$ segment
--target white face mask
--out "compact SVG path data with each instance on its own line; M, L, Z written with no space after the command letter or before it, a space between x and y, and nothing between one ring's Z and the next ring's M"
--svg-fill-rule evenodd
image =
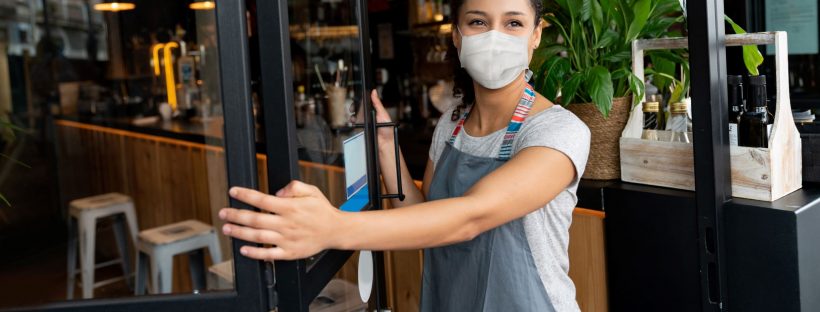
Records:
M468 36L461 35L461 48L459 55L461 65L477 83L488 89L499 89L506 86L515 80L524 70L528 69L529 59L529 36L519 37L493 30L480 34Z

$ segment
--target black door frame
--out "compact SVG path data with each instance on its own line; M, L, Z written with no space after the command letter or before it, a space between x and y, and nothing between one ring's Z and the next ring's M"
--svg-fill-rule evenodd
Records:
M216 11L219 55L225 130L224 135L224 145L228 182L229 186L240 186L254 189L258 189L256 158L255 134L250 87L250 69L246 20L245 0L216 0ZM206 292L194 294L153 295L121 298L66 301L33 306L7 309L7 311L153 311L159 312L168 311L256 311L263 312L271 310L267 294L264 280L265 263L240 256L239 247L253 244L232 238L232 251L234 260L235 280L234 289L230 291ZM231 198L230 206L244 209L255 209Z
M260 100L264 117L265 145L267 150L276 152L267 153L268 182L270 193L282 188L292 181L299 179L299 174L294 107L288 1L256 0L256 17L260 64ZM308 311L311 302L350 258L352 251L331 250L323 254L309 270L304 260L274 262L275 284L267 286L275 288L275 304L279 312ZM372 73L370 59L371 46L368 28L366 0L346 0L353 5L359 32L359 70L363 83L360 90L355 90L355 103L364 102L365 132L370 203L364 210L381 209L379 172L375 141L376 130L368 90L372 89ZM380 310L387 306L384 299L383 256L382 252L374 252L374 297L376 308Z
M697 240L699 257L701 305L703 311L727 311L727 286L725 264L725 243L723 230L724 218L724 208L731 199L731 177L727 120L728 119L726 74L724 4L724 0L688 0L687 5L690 62L691 72L692 88L693 142L695 173L695 196L697 212L698 235Z

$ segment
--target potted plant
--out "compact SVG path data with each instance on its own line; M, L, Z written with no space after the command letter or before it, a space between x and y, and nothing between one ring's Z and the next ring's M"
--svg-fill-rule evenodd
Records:
M535 72L534 86L537 91L552 101L561 104L581 118L591 130L593 147L583 178L604 180L620 178L619 138L628 118L632 102L639 101L643 96L644 85L631 71L631 44L637 38L660 38L668 35L671 27L683 21L682 11L678 0L556 0L545 2L546 12L544 18L548 24L544 31L541 48L537 49L531 65Z

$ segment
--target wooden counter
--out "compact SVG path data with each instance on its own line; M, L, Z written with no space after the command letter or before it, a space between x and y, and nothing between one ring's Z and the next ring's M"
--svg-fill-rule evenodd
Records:
M194 218L219 228L223 225L216 216L217 211L228 204L226 170L223 149L219 146L67 120L57 120L56 133L61 199L64 207L73 199L110 192L120 192L131 196L135 202L139 227L142 230ZM578 301L583 311L607 311L607 296L603 233L604 212L578 208L575 213L570 233L570 275L576 284ZM418 310L422 258L421 251L386 252L387 289L389 305L397 312ZM325 192L332 204L339 206L344 200L344 170L339 167L300 161L300 175L304 182L316 185ZM174 266L174 292L189 292L191 288L186 257L177 257ZM258 154L257 163L260 190L268 192L265 155ZM355 282L355 261L351 261L339 272L339 277ZM230 258L229 239L222 237L223 256Z

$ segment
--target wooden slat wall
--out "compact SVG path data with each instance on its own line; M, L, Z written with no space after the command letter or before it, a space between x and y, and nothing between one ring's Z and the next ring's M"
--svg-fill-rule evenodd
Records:
M211 223L216 210L227 205L224 158L221 152L215 151L205 146L196 146L123 131L68 122L58 121L57 133L61 198L66 209L70 200L111 192L119 192L131 196L135 202L138 227L142 230L190 219ZM191 288L186 256L177 256L174 266L174 292L189 292ZM98 246L114 246L105 240L110 239L110 235L98 235ZM100 250L101 257L114 256L114 250ZM229 251L228 239L223 241L223 254Z
M209 146L66 121L57 121L57 132L61 195L65 208L70 200L110 192L120 192L131 196L135 202L139 226L141 230L190 219L195 219L213 225L218 229L224 224L215 216L219 209L228 205L225 160L221 147ZM603 213L577 208L570 232L570 276L576 284L578 301L583 311L607 311L607 298L603 238ZM388 304L395 312L418 311L422 258L421 250L409 251L385 252L386 284L388 292ZM323 190L332 204L340 205L345 201L343 168L300 161L300 176L303 181L317 186ZM177 256L174 267L174 292L189 292L191 288L186 257ZM357 255L354 255L336 277L355 283L357 278ZM257 155L260 191L268 192L266 159L264 155ZM230 240L221 235L223 258L230 259Z
M604 213L577 207L573 216L573 220L570 230L570 241L568 251L570 259L570 270L569 274L576 287L576 298L582 312L608 312L608 302L604 245Z

